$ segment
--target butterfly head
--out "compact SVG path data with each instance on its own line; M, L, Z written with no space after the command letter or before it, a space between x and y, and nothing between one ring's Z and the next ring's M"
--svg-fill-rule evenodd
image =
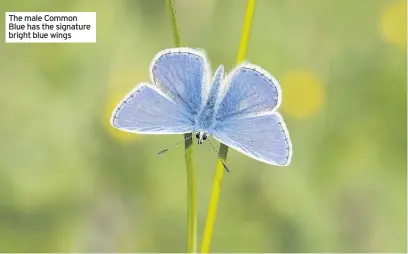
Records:
M197 132L196 135L197 141L198 139L198 144L202 144L204 140L206 140L208 136L208 134L204 132Z

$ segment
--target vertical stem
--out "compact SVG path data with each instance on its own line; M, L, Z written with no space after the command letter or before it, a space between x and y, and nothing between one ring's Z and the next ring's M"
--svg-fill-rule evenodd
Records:
M253 21L256 0L248 0L247 3L245 14L242 31L239 49L238 52L236 62L238 64L244 61L246 57L247 50Z
M208 253L210 249L211 242L213 230L216 214L221 188L221 184L224 172L224 168L222 163L220 159L217 162L215 176L213 182L212 192L211 194L208 212L200 251L202 253ZM256 0L248 0L247 3L243 25L241 37L240 44L237 57L237 64L238 64L245 60L252 24L255 8L255 4ZM228 146L221 143L219 152L222 159L226 162L228 151Z
M173 36L174 40L174 43L176 47L181 47L182 44L181 41L180 31L178 26L175 8L174 5L174 0L166 0L166 2L168 9L170 13L170 20L172 27Z
M187 235L187 253L197 253L197 225L196 190L195 171L193 163L193 144L192 133L188 133L184 135L185 141L185 157L187 172L187 225L188 230ZM180 32L178 26L176 14L174 6L174 0L165 0L170 13L170 21L172 25L174 41L175 47L182 47Z
M188 253L197 253L197 211L196 190L196 186L195 171L193 163L193 146L192 141L193 143L192 132L184 135L185 138L189 138L185 142L185 158L187 170L187 188L188 194L187 203L188 201L187 207L187 211L188 215L187 219L188 227L188 237L187 242L188 240L187 247Z

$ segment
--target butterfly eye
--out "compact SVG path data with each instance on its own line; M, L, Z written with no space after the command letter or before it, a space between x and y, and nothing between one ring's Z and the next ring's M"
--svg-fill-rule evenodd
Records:
M199 139L199 133L196 133L196 138Z

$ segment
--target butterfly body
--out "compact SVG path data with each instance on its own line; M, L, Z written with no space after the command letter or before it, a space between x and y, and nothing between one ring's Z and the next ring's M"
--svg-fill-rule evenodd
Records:
M111 124L115 127L124 131L143 134L179 134L195 132L199 145L210 135L219 141L257 160L273 165L284 166L289 164L292 156L292 146L286 126L281 116L277 111L281 102L281 91L278 81L260 67L247 63L238 66L224 78L224 67L220 65L213 76L204 51L187 48L178 48L160 51L153 60L150 68L152 84L143 83L139 85L120 102L112 114Z
M207 99L199 113L194 126L196 132L202 132L211 133L213 127L214 127L216 119L215 120L216 103L219 96L221 83L224 73L224 69L222 65L218 67L218 68L214 75L209 94Z

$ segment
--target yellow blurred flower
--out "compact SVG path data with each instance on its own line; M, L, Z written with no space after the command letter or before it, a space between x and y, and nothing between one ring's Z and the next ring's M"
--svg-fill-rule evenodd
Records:
M324 88L318 77L312 73L307 71L300 70L287 73L281 80L281 84L283 93L282 110L295 117L300 118L304 118L311 117L320 111L323 106L325 97Z
M401 1L401 2L387 6L381 13L381 31L382 35L388 42L396 44L403 47L405 50L407 39L407 30L406 32L407 27L406 18L407 5L406 1Z
M130 141L134 141L138 135L122 131L115 128L110 124L110 119L113 111L117 105L124 97L129 92L139 83L149 80L148 75L142 76L140 75L133 69L129 70L123 70L117 73L113 74L108 84L108 97L105 109L103 116L103 123L106 129L111 136L117 140L126 142Z

